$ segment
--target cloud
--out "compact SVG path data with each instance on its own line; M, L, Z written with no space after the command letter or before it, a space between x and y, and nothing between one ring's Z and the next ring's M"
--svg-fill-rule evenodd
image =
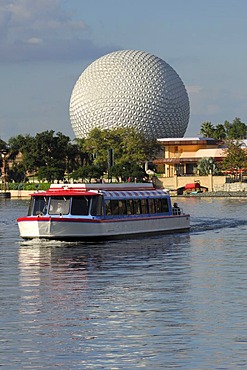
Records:
M43 43L43 40L41 38L33 37L27 40L28 45L29 44L35 44L37 45Z
M44 0L40 1L34 0L2 0L0 7L0 9L2 16L7 22L10 31L19 29L23 31L31 27L35 31L41 31L46 29L50 30L71 28L78 30L84 29L86 26L83 21L76 21L71 18L71 14L63 9L61 0Z
M82 58L87 59L96 58L104 54L113 50L113 48L108 46L104 47L99 47L92 41L88 27L83 20L75 20L70 12L62 8L62 0L2 0L0 6L0 45L1 51L0 58L0 62L16 62L48 60L77 60Z
M202 87L195 85L188 85L190 86L186 86L186 88L189 94L197 95L201 93L202 89Z

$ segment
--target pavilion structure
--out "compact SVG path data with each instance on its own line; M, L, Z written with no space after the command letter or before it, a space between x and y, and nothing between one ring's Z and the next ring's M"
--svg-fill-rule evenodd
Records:
M165 138L157 139L164 149L162 153L163 157L156 158L153 162L157 165L163 165L163 176L167 177L192 175L196 174L198 163L202 158L213 158L216 163L221 162L226 155L226 147L222 145L222 142L209 138L204 138L196 137L194 138Z

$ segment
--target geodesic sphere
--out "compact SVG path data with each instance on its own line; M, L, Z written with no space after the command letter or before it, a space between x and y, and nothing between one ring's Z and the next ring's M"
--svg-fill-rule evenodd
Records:
M87 137L88 133L94 128L105 129L111 129L121 127L132 127L144 133L148 138L153 139L171 137L183 137L188 125L190 111L188 95L181 79L171 66L161 59L151 54L142 51L124 50L108 54L98 59L88 66L80 76L73 89L70 101L70 117L72 128L77 138Z

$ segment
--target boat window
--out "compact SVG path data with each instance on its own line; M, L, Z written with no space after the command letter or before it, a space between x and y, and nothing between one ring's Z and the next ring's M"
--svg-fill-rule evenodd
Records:
M56 197L51 197L50 205L49 210L49 214L67 214L69 213L70 197L64 197L58 196Z
M102 198L103 200L102 196L93 196L92 198L91 215L96 216L101 216L103 213L102 204L103 206Z
M149 201L149 213L151 214L156 213L155 202L156 201L152 198L150 198Z
M140 199L134 199L133 202L133 213L136 214L141 214L141 210Z
M147 214L148 212L148 208L147 199L141 199L141 213L143 214Z
M28 213L28 215L43 215L47 213L48 197L43 197L39 196L37 197L32 197L29 208Z
M168 199L166 198L161 198L161 208L163 213L165 213L169 212L169 210Z
M159 213L164 213L168 212L168 203L167 198L158 198L160 199L155 199L156 208L156 212Z
M127 215L127 213L126 200L120 200L118 201L119 215Z
M111 215L111 211L110 200L106 200L105 204L106 214L106 215L110 216L108 215Z
M89 211L89 207L90 199L89 197L81 196L77 196L79 197L73 197L72 199L71 214L74 215L88 215Z
M126 200L107 200L106 203L106 215L127 215L127 213Z
M166 198L152 198L150 199L149 200L149 211L151 214L156 213L167 213L169 210L168 199Z
M149 199L130 199L116 200L118 199L107 200L105 203L106 211L106 215L136 215L145 214L152 213L150 214L159 213L166 213L169 211L168 198L151 198Z
M133 200L131 199L127 199L126 201L127 215L129 215L133 214Z
M33 215L33 211L34 205L35 200L34 197L32 197L29 204L28 212L28 216Z
M119 213L118 204L118 200L111 200L110 203L111 211L111 215L118 215Z

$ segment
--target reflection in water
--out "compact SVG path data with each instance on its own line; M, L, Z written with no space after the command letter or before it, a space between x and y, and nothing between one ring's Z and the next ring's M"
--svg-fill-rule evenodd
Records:
M40 331L44 332L45 340L39 337L39 347L41 354L48 343L61 353L63 347L73 347L77 354L80 354L83 366L88 366L96 357L101 358L100 363L109 365L114 357L114 353L118 353L120 363L127 364L142 358L141 365L146 366L151 360L159 364L161 360L158 348L162 349L162 342L166 336L175 335L174 340L170 340L168 351L172 349L179 353L182 347L186 352L187 343L175 333L188 327L188 311L184 297L188 289L188 281L186 277L190 268L190 258L188 252L189 235L175 235L158 238L115 242L104 245L68 244L49 242L45 245L21 245L19 252L20 282L21 291L20 312L29 323L28 333L32 332L35 338ZM154 346L157 346L156 361L152 360Z

